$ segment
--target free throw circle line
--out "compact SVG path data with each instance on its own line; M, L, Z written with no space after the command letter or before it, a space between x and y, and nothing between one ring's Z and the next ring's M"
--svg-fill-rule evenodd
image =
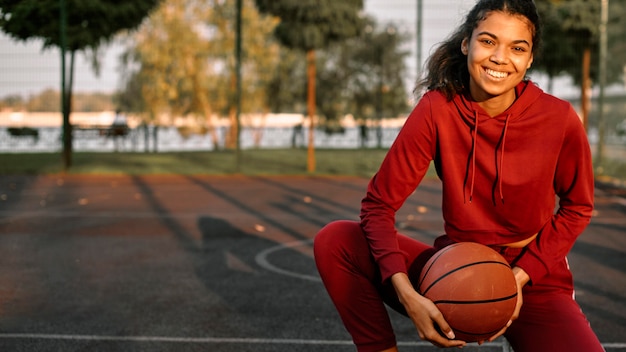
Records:
M309 244L313 242L313 239L309 239L307 240L303 240L286 243L282 243L278 245L264 250L258 253L255 258L255 262L260 266L270 271L280 274L305 280L316 282L321 282L321 279L317 276L302 274L277 267L268 260L268 256L273 253L280 250L297 247Z

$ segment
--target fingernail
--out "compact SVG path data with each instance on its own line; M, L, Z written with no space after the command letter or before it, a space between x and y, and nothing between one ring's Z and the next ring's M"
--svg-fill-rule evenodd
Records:
M453 331L452 330L450 331L446 334L449 339L455 339L455 335Z

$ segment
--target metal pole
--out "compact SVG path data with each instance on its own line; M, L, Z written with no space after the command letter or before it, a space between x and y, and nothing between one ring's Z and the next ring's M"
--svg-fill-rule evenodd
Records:
M307 150L307 173L314 173L316 169L315 146L314 140L315 138L315 130L316 100L316 54L314 49L310 49L306 51L307 71L307 113L309 117L308 143Z
M601 11L600 34L599 72L599 86L598 109L598 136L596 161L597 171L601 174L604 160L605 129L604 106L605 95L606 75L607 43L607 34L608 12L609 0L601 0Z
M422 26L423 0L417 0L416 25L416 72L417 76L416 79L418 82L421 78L422 72L421 73L422 50Z
M242 82L241 67L241 57L242 49L241 51L242 39L242 0L236 0L236 43L235 47L236 67L236 140L236 170L240 172L241 164L241 123L240 119L241 109Z
M66 81L66 58L67 36L67 17L66 0L60 0L60 40L61 62L61 93L62 125L62 154L64 169L66 172L71 165L71 131L69 117Z

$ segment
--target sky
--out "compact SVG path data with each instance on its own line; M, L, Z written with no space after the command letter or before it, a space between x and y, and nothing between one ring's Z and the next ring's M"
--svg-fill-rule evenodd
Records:
M56 48L42 50L41 41L17 42L0 32L0 97L17 94L26 97L48 88L59 90L60 84L60 51ZM422 29L422 63L436 44L444 39L460 22L465 14L475 2L475 0L423 0ZM407 81L410 86L415 81L417 69L416 49L417 40L415 39L417 11L417 0L364 0L364 9L367 14L374 16L381 25L393 24L401 31L409 33L413 39L406 45L411 54L407 59L408 74ZM112 92L120 88L119 71L119 56L123 50L122 45L118 42L104 48L101 73L96 77L89 63L82 54L78 54L74 79L74 92Z

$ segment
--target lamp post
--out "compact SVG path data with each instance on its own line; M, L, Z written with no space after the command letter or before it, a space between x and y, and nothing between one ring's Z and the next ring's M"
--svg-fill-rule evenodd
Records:
M422 22L423 4L423 0L417 0L416 23L416 76L416 80L420 80L422 74L421 70L422 52Z
M60 0L60 41L61 63L61 93L62 125L62 155L64 170L67 171L71 165L71 152L72 132L69 117L69 101L67 97L66 78L66 59L67 37L67 15L66 0Z
M235 47L236 69L236 95L235 99L236 109L236 170L240 172L241 164L241 106L242 77L241 73L242 31L242 0L236 0L236 40Z
M606 74L607 44L607 32L608 14L609 0L601 0L601 19L599 28L600 30L600 42L599 65L599 85L598 108L598 136L596 162L597 170L602 171L603 160L604 156L605 131L604 104L605 96Z

